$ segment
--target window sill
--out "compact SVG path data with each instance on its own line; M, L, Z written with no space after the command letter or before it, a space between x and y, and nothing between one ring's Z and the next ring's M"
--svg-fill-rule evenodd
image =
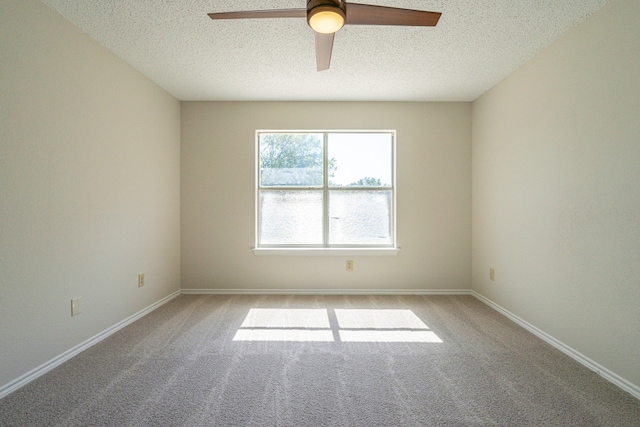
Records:
M256 256L394 256L398 254L400 248L254 248L253 251Z

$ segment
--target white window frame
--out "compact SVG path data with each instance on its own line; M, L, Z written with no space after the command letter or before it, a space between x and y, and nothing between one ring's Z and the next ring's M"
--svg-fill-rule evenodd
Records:
M397 235L396 218L396 195L397 191L396 172L396 130L307 130L259 129L255 133L255 245L252 252L256 255L309 256L383 256L397 255L399 251L396 242ZM260 154L259 149L260 135L266 133L323 133L323 185L321 189L324 194L323 230L324 234L324 245L267 245L259 246L260 226L259 216L260 190L265 189L282 188L278 187L260 186ZM392 204L390 223L391 227L391 243L386 245L328 245L328 191L352 190L359 191L365 191L377 188L391 190ZM332 133L361 133L391 134L392 140L391 166L392 172L392 187L328 187L328 135ZM308 187L292 187L296 190L304 189Z

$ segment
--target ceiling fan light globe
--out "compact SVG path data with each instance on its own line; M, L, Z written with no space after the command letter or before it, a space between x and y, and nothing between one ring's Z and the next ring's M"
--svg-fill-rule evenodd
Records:
M327 34L331 34L336 32L344 26L345 19L343 15L333 10L323 9L325 10L311 11L308 21L311 28L318 33Z

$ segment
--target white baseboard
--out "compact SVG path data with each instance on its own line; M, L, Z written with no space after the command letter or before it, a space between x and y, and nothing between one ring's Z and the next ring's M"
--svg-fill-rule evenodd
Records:
M531 324L517 316L475 291L471 291L470 294L519 325L588 368L597 373L604 378L640 400L640 388L601 365L560 341Z
M450 290L408 289L182 289L182 295L281 295L472 295L472 291L463 289L459 290Z
M83 351L98 343L114 333L177 297L181 294L180 290L173 293L116 324L70 349L50 360L12 381L0 387L0 399L20 388L55 368Z

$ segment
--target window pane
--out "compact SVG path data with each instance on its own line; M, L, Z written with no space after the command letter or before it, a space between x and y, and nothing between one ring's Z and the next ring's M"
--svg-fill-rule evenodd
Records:
M388 133L330 133L328 137L329 181L330 185L335 187L342 186L357 186L392 187L392 134Z
M329 244L392 244L391 224L392 194L391 190L365 191L329 191Z
M262 133L259 138L260 186L323 186L323 134L292 133Z
M260 244L322 244L323 240L323 191L307 191L260 191L260 222L259 226L260 234L259 238Z

